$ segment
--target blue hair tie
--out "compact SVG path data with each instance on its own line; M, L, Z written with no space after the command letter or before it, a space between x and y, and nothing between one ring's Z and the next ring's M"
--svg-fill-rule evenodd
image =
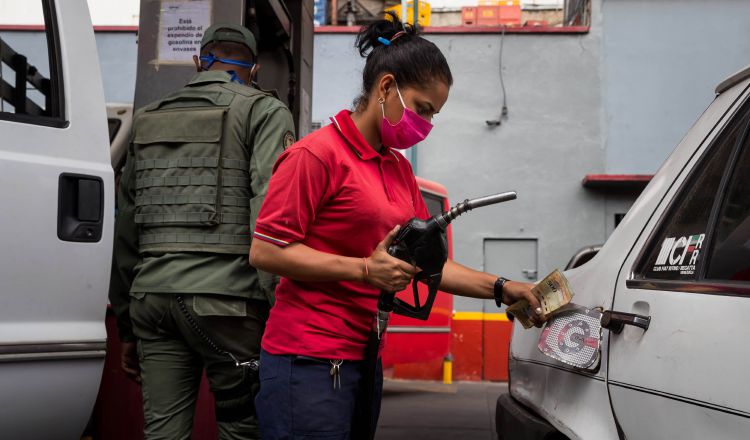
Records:
M385 46L389 46L391 45L391 41L387 39L382 37L378 37L377 40L383 44Z

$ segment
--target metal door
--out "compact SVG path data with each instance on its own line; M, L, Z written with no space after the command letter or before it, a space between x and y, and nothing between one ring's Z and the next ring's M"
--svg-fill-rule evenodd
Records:
M93 30L85 0L36 0L23 3L25 8L37 8L44 33L3 33L2 110L0 114L0 295L0 422L3 438L79 438L89 418L100 379L105 346L104 316L106 311L112 248L114 202L113 175L110 163L106 113ZM10 57L7 48L15 45L19 49Z
M528 282L535 282L538 278L537 239L484 239L484 271L517 281ZM490 311L497 308L494 301L485 301L485 311Z

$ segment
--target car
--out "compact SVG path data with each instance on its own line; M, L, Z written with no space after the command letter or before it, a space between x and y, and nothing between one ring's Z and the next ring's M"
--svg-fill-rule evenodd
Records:
M719 83L714 100L672 152L614 232L590 262L564 272L575 295L573 301L583 311L563 313L549 321L544 329L524 330L517 322L514 326L509 358L509 394L499 397L496 408L497 431L500 439L745 439L750 431L750 395L745 377L750 359L745 345L750 336L750 251L750 66ZM591 364L584 366L568 356L556 360L539 350L540 339L556 332L560 353L583 355L583 346L595 347ZM568 337L581 320L561 326L574 312L598 317L580 326L581 338Z

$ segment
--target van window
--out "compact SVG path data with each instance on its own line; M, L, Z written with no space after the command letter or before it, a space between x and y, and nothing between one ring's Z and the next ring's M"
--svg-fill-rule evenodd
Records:
M108 122L109 138L110 144L114 140L122 124L121 120L117 118L108 118Z
M743 134L750 114L746 105L741 111L740 116L734 118L706 151L695 167L661 220L656 234L652 235L648 243L648 251L643 254L635 272L636 279L653 279L687 281L696 280L696 268L704 251L710 214L717 199L717 191L725 173L730 156Z
M7 31L0 33L0 119L51 126L64 126L61 71L59 48L52 0L24 2L25 18L31 24L44 23L45 32Z
M444 198L433 194L422 191L421 193L424 200L430 216L441 214L444 212L443 209Z
M711 239L711 251L706 278L733 281L750 281L750 149L746 138L743 150L739 156L727 187L726 196L718 215L716 230Z

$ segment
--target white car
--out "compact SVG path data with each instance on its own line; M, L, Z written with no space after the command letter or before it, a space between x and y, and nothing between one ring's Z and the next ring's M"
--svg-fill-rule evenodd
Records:
M538 348L541 329L525 330L515 323L510 352L510 393L497 400L497 428L500 439L713 439L750 439L750 350L750 194L750 66L720 83L714 100L675 149L595 258L581 267L565 272L575 296L572 301L602 318L591 325L548 326L559 333L551 342L567 355L583 354L593 346L583 342L601 338L598 357L591 366L576 367L549 357ZM576 332L583 336L570 338Z
M85 0L36 0L23 2L28 11L38 11L38 21L44 24L45 33L3 33L0 51L3 73L0 83L0 362L0 437L6 439L68 439L79 438L91 415L102 372L106 343L104 317L107 305L114 220L114 184L107 131L104 95L93 29Z

